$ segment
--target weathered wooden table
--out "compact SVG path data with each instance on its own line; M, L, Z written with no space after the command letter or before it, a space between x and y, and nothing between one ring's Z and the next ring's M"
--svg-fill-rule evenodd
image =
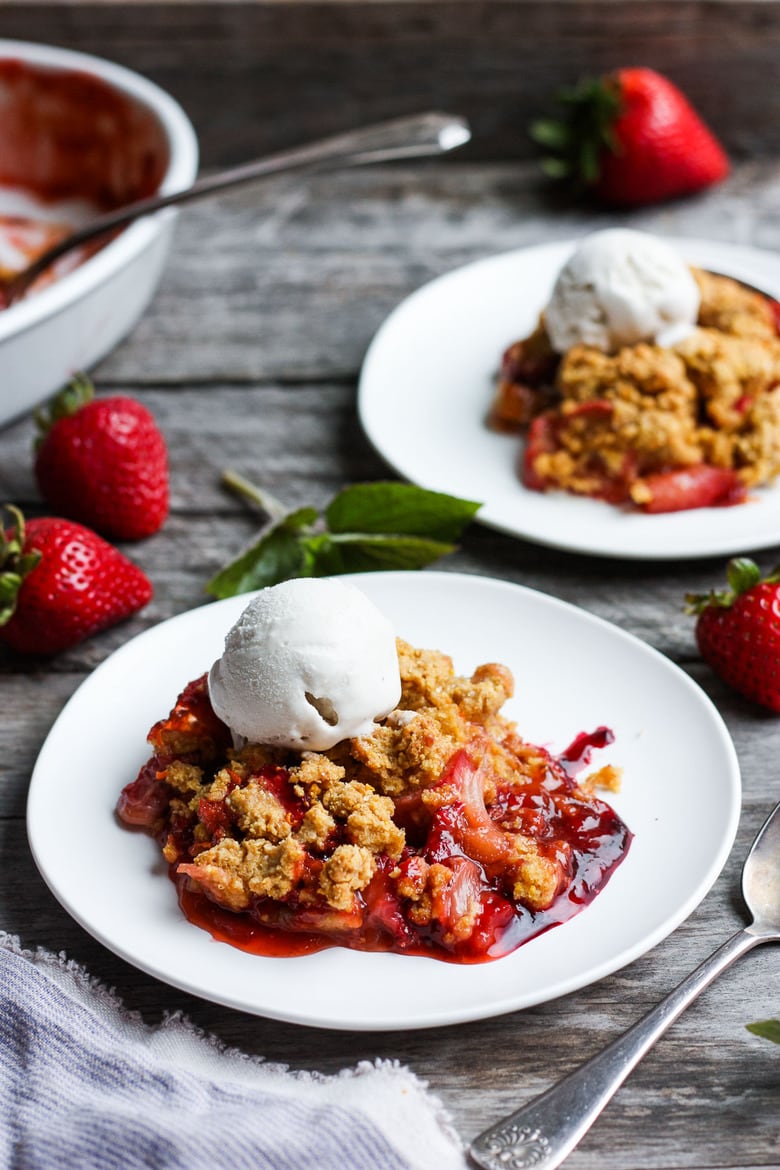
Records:
M0 926L29 945L65 950L153 1022L165 1011L180 1009L225 1041L298 1068L334 1071L363 1058L388 1057L407 1062L443 1098L465 1139L537 1093L628 1026L741 923L737 881L743 854L759 824L779 796L780 722L722 687L697 658L690 621L681 610L684 591L707 588L722 577L723 560L646 564L596 559L537 547L474 525L443 568L499 577L538 588L616 622L660 650L687 671L714 698L736 743L744 779L744 811L733 855L709 896L675 934L625 969L574 995L502 1018L436 1030L378 1035L318 1031L255 1018L189 997L140 973L93 941L54 900L35 870L25 837L25 794L36 753L59 710L88 672L137 631L204 602L203 583L251 535L255 519L218 487L220 471L231 465L291 504L324 503L341 484L389 475L360 432L355 409L356 376L366 344L390 308L423 281L470 259L524 244L581 233L609 221L588 211L549 207L528 164L454 162L274 182L183 213L162 290L133 335L94 373L100 391L129 391L154 411L167 438L172 458L173 513L161 534L128 550L152 577L157 595L150 606L133 620L51 661L30 662L2 653L0 736ZM746 1022L779 1013L777 950L765 947L742 960L684 1016L637 1070L567 1165L583 1168L780 1167L780 1064L777 1049L745 1031ZM626 221L657 232L702 236L777 248L780 243L780 168L769 163L742 164L724 187L702 198L635 216ZM24 419L0 432L0 497L33 510L40 507L31 470L32 422ZM766 567L780 558L780 547L760 555Z

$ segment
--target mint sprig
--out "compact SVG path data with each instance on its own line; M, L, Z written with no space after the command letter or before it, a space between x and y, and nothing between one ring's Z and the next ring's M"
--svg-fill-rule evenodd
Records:
M419 569L456 550L456 541L482 504L403 483L385 482L352 485L342 490L330 501L322 513L312 506L290 511L272 497L230 470L223 475L225 485L262 508L269 520L255 541L207 583L206 591L221 599L275 584L293 577L311 577L390 569Z
M748 1031L758 1036L780 1044L780 1019L767 1019L769 1020L759 1021L746 1025Z

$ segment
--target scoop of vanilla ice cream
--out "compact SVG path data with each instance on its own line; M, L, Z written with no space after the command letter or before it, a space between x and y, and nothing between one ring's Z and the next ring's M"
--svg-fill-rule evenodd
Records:
M682 339L695 326L700 302L699 289L689 268L669 244L648 234L626 229L607 229L586 237L561 270L544 314L544 322L553 347L557 352L564 352L575 344L583 343L608 352L643 341L671 344Z
M388 620L365 595L349 583L332 579L305 578L289 580L263 590L247 607L226 637L224 652L209 673L209 693L215 712L236 735L254 742L302 750L325 751L344 739L370 733L376 721L397 706L402 691L394 632Z

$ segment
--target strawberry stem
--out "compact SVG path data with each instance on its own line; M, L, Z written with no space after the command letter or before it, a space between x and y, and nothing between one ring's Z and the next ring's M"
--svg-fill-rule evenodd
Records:
M761 572L757 565L749 558L740 557L730 560L727 567L727 581L735 596L742 594L761 581Z
M6 505L4 510L10 514L11 519L7 530L0 507L0 626L7 624L15 610L20 589L27 574L32 571L41 560L41 554L36 549L24 552L25 524L23 513L13 505Z
M742 595L760 583L772 583L780 581L780 569L776 569L766 576L762 576L760 569L751 559L743 557L730 559L726 571L729 590L713 590L706 594L687 593L685 611L688 615L699 615L708 607L713 606L728 608Z
M94 385L85 373L79 373L55 395L49 404L48 410L36 410L34 417L39 433L36 443L36 447L40 445L44 437L56 422L62 419L73 415L94 398Z
M619 149L613 127L623 105L619 83L615 78L608 76L600 79L588 79L571 88L558 92L557 99L563 108L559 120L546 118L535 121L530 127L530 136L547 154L542 161L542 169L552 178L572 178L587 186L593 185L600 178L600 161L605 150L616 154Z

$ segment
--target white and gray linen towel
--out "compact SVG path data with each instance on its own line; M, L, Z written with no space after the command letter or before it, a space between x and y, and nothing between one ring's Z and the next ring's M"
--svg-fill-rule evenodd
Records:
M334 1076L292 1072L223 1046L216 1038L203 1035L180 1014L171 1015L152 1029L74 963L46 951L25 952L15 937L0 933L0 1166L5 1170L141 1170L466 1170L464 1151L440 1104L412 1072L394 1062L361 1063Z

